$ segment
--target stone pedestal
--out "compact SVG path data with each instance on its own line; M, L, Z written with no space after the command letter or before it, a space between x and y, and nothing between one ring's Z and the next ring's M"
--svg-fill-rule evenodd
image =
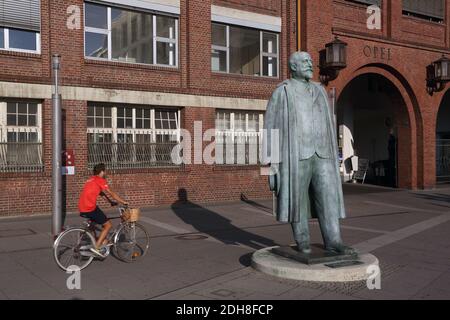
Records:
M296 245L291 246L274 247L271 251L276 254L287 258L292 259L305 264L311 265L315 264L328 263L340 261L351 260L358 261L358 254L346 255L332 252L324 250L323 246L318 245L314 245L310 248L312 249L311 253L303 253L298 251Z
M292 252L290 247L269 247L255 252L252 257L252 267L257 270L270 275L288 279L305 281L328 282L342 282L361 281L366 280L369 276L368 267L373 265L378 266L379 263L377 258L371 254L361 254L358 256L348 256L341 258L322 256L317 252L309 255L309 260L310 264L300 262L297 260L308 258L299 253ZM285 257L290 254L301 258ZM316 259L325 259L323 262ZM280 251L283 255L279 255Z

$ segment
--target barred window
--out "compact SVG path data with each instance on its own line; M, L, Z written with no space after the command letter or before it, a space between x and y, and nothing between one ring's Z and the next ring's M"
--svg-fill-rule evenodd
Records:
M279 43L279 35L276 33L261 31L256 29L212 23L212 37L211 60L212 71L229 73L250 75L272 77L278 77L279 59L278 51Z
M169 16L158 15L142 11L143 12L107 6L94 3L85 2L85 56L91 58L97 58L134 63L151 64L178 67L178 18Z
M41 104L37 102L21 101L0 101L0 172L31 172L43 170L41 126Z
M263 112L241 111L217 110L216 113L216 164L247 165L258 164L261 140L261 133L263 121Z
M231 112L225 111L217 111L216 114L216 130L221 131L226 131L231 129L231 121L230 123Z
M180 142L180 128L179 119L180 113L178 109L168 109L146 106L114 105L109 105L90 103L88 107L88 142L89 148L88 165L92 168L96 163L103 162L111 169L122 169L145 168L174 165L171 156L172 149Z

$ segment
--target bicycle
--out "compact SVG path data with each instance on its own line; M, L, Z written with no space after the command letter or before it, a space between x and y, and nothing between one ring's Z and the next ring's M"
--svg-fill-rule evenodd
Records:
M76 266L80 270L86 268L93 260L97 256L89 250L96 244L96 233L97 229L96 225L93 221L86 219L81 226L67 227L56 239L53 246L54 258L58 266L65 271ZM150 239L145 227L135 221L126 221L123 219L125 211L129 208L125 206L119 206L120 217L114 217L109 219L121 219L121 223L117 226L108 234L107 239L109 244L104 247L106 251L105 258L110 255L112 246L117 258L124 262L131 263L136 261L147 253L149 247Z

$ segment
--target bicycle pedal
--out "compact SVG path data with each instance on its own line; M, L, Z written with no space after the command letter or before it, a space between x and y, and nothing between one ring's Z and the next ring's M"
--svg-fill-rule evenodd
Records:
M110 247L108 246L104 246L103 248L102 246L101 252L105 257L105 259L108 255L109 257L110 251Z

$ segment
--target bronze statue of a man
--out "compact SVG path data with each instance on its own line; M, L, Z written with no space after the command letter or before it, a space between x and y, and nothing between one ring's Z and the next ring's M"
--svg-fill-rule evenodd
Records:
M313 74L313 63L309 54L305 52L295 52L291 57L289 62L292 78L281 83L274 92L269 102L265 116L264 128L266 133L264 144L266 159L270 164L272 173L269 177L270 189L275 192L277 199L276 213L278 221L291 223L298 250L304 253L311 253L308 223L309 217L318 218L326 251L345 254L354 254L355 250L344 245L342 241L340 232L339 219L345 217L345 213L341 181L339 171L337 142L334 121L330 111L327 94L324 88L318 83L311 81ZM278 148L279 156L279 161L270 161L274 154L274 148ZM272 138L277 129L279 140Z

